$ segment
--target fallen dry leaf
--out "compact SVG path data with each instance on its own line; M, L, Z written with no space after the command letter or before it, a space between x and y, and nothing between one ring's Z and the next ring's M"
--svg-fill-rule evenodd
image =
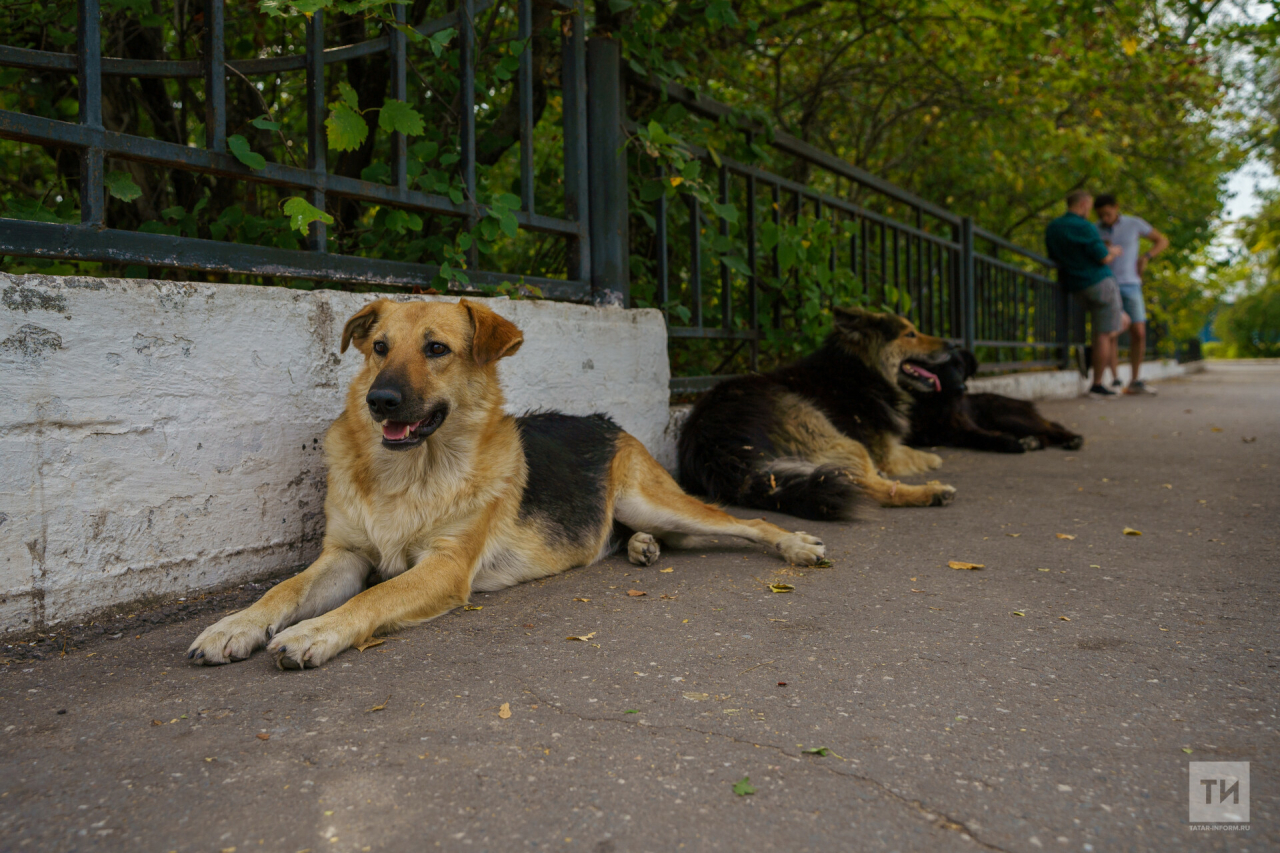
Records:
M690 692L683 692L683 697L692 701L704 701L710 698L708 693Z
M369 648L384 644L384 639L378 639L370 638L363 642L355 644L355 647L361 652Z
M164 725L163 721L154 719L150 721L152 726L159 726Z
M576 602L588 602L592 599L583 597L571 599Z
M1217 433L1217 432L1221 432L1224 430L1221 428L1215 427L1211 427L1211 431Z
M1075 535L1062 533L1057 533L1056 536L1058 539L1067 540L1073 540L1077 537Z
M647 595L648 594L644 591L633 589L627 591L628 596L633 597L638 597Z
M791 593L795 588L793 585L785 583L773 583L769 585L770 590L775 593Z
M465 605L463 609L465 611L479 611L483 609L483 606Z
M1162 487L1167 489L1171 489L1173 488L1172 484L1171 484L1165 483L1167 484L1162 484Z
M1024 617L1025 613L1021 611L1013 611L1011 615L1019 617Z
M578 641L587 642L596 636L596 632L592 632L588 634L580 636L570 636L566 637L566 641Z
M1020 536L1022 534L1018 533L1006 533L1005 535L1010 537L1012 538L1016 538Z
M1257 441L1256 435L1253 437L1242 437L1242 443L1253 443Z
M662 599L672 600L676 600L677 596L673 595L663 594L659 597Z
M389 702L390 696L381 704L371 707L367 712L376 712L384 710Z
M498 712L499 719L509 719L512 714L509 703L503 703Z
M912 593L923 593L927 592L925 590L912 588L910 591Z
M660 573L670 573L674 571L674 567L670 567L665 569L660 570L659 569Z
M1059 616L1061 617L1057 617L1062 621L1071 621L1070 618L1063 616Z
M962 570L977 570L985 568L985 564L980 564L954 560L948 561L948 566L953 569Z
M1139 536L1143 535L1141 531L1135 529L1130 527L1125 527L1123 530L1123 535L1132 536Z
M267 733L258 733L257 736L258 739L265 741L269 740L271 734Z

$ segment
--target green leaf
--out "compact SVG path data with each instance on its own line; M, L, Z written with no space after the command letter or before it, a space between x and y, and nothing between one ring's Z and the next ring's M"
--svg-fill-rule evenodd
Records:
M738 213L735 206L731 204L723 204L716 202L711 202L710 207L715 211L716 215L725 219L731 223L737 223L738 219Z
M372 163L361 170L361 180L378 183L388 183L391 175L391 170L389 165L383 162L378 161Z
M656 144L676 145L682 141L668 134L661 125L655 120L651 120L648 126L649 140Z
M749 276L751 273L747 264L741 257L726 254L720 258L721 262L733 270L744 276Z
M141 190L133 180L129 173L122 171L111 171L105 176L104 183L110 195L123 201L129 202L141 197Z
M447 28L428 37L427 43L432 52L435 57L440 57L442 53L457 32L454 28Z
M316 12L325 9L331 4L332 0L260 0L259 5L261 10L269 16L279 17L294 14L302 14L309 17Z
M399 132L408 136L422 135L425 125L423 117L405 102L388 98L384 103L379 113L379 127L386 132Z
M755 794L757 789L749 783L749 776L745 776L733 785L733 792L738 796L746 796Z
M338 84L339 101L345 104L353 110L359 112L359 102L358 95L352 86L348 83L344 81Z
M252 169L259 170L265 167L266 161L262 155L252 151L247 140L238 133L227 138L227 147L240 162Z
M289 218L290 228L305 234L311 222L321 221L327 224L333 224L334 220L332 216L315 207L300 197L290 197L283 202L283 211Z
M826 747L816 747L802 750L802 754L812 754L824 757L830 754L831 750Z
M514 238L517 236L518 225L515 215L509 211L504 211L500 218L500 226L502 231L509 237Z
M280 123L269 120L265 115L252 120L250 123L256 128L268 131L278 131L281 127Z
M512 211L519 210L521 206L521 199L517 195L510 193L502 193L493 200L493 204Z
M656 179L651 179L644 182L640 188L640 197L643 202L653 202L660 198L664 195L669 184Z
M339 151L355 150L363 144L368 135L368 126L359 114L342 103L330 104L331 111L325 122L329 145Z
M639 714L640 712L639 710L635 709L629 709L624 711L624 714Z

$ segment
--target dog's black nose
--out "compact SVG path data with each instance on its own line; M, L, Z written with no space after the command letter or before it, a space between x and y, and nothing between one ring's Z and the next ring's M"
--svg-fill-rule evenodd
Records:
M391 417L402 401L402 394L397 390L389 388L371 389L366 396L366 402L374 415L384 417Z

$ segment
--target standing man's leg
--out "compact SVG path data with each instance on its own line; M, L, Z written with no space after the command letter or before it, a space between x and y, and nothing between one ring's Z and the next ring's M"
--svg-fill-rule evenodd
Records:
M1094 377L1089 393L1096 396L1113 397L1117 393L1104 386L1103 377L1106 367L1112 363L1117 337L1122 328L1124 316L1118 288L1113 278L1107 278L1077 294L1077 298L1091 312L1093 351L1093 363Z
M1131 375L1127 392L1132 393L1141 393L1147 390L1140 378L1140 370L1145 351L1146 339L1146 320L1145 307L1141 285L1121 285L1120 291L1123 307L1131 321L1129 326Z

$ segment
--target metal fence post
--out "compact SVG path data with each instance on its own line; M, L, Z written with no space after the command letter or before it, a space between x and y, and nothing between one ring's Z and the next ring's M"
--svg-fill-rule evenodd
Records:
M79 122L89 128L101 132L103 128L101 84L100 0L78 0L78 23L77 68L79 92ZM104 153L100 137L95 137L92 145L82 151L80 161L80 190L81 220L83 224L102 228L105 222Z
M587 140L592 294L595 304L629 306L627 161L621 131L623 96L619 45L615 39L595 36L587 41Z
M1058 314L1057 333L1060 350L1060 368L1064 370L1071 368L1070 361L1072 329L1072 303L1065 289L1058 287L1056 291L1056 298L1058 305Z
M318 186L310 191L310 203L322 211L326 209L325 188L327 174L327 137L324 125L325 117L325 77L323 56L324 44L324 11L316 11L305 24L306 42L306 99L308 131L307 166L316 176ZM324 222L318 220L311 223L307 243L309 249L318 252L326 252L326 227Z
M961 250L960 276L962 312L962 336L964 349L974 350L976 309L975 304L975 274L973 236L973 221L971 217L963 217L961 221L960 236Z
M204 10L203 62L204 66L206 145L210 150L221 152L226 151L226 79L224 31L224 0L206 0Z

